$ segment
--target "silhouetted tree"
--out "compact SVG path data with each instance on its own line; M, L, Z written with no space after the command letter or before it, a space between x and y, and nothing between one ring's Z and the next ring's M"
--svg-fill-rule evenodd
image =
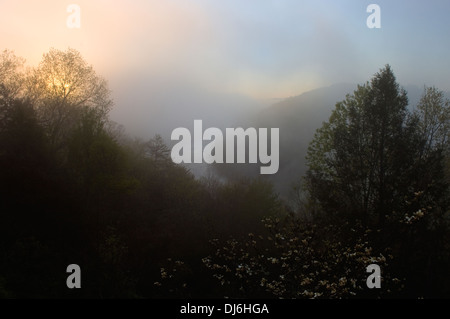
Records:
M30 73L27 80L28 93L37 109L40 121L46 130L51 142L56 148L60 148L66 140L68 132L72 129L80 118L83 110L87 108L93 110L98 114L98 118L104 120L113 103L110 97L106 81L96 74L92 66L88 65L79 52L73 49L63 51L52 49L44 55L40 65Z
M352 95L348 95L344 101L338 103L329 120L318 130L308 150L308 170L306 178L306 185L311 199L320 206L325 218L334 223L361 221L372 233L370 239L376 253L390 248L395 258L391 271L407 278L406 295L434 295L440 283L434 279L438 271L431 265L438 264L445 258L447 265L449 252L444 240L448 237L448 212L449 185L445 175L445 150L447 146L448 106L443 99L443 95L434 89L426 89L415 113L408 113L406 92L400 89L390 67L386 66L370 82L358 88ZM438 276L447 278L441 271ZM407 265L414 265L414 271Z
M353 95L348 95L344 101L338 103L329 120L317 132L308 150L307 160L309 169L306 176L307 186L311 196L319 202L327 212L334 211L357 216L366 222L384 223L386 214L398 208L403 198L410 190L405 178L413 165L413 160L418 150L411 147L415 144L412 124L408 120L406 107L408 103L406 92L400 89L390 67L386 67L376 74L370 83L358 87Z
M24 65L25 61L23 58L15 56L14 52L8 50L4 50L0 55L0 82L3 86L2 95L11 99L23 97L23 91L25 84Z

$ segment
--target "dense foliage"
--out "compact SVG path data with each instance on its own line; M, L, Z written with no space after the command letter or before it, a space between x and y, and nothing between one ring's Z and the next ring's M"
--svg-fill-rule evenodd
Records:
M107 117L112 104L106 84L75 50L61 51L52 49L37 68L24 71L24 61L9 51L3 51L0 60L0 297L15 298L219 297L320 298L387 297L449 297L448 181L448 127L450 123L449 104L438 89L426 88L421 102L413 112L408 111L407 95L399 87L389 66L377 73L371 82L362 86L337 105L330 118L317 132L308 152L309 169L301 189L300 205L292 208L277 197L270 183L261 179L220 182L213 177L197 179L185 167L172 163L169 150L160 135L145 141L129 138ZM65 268L72 263L80 264L82 271L82 289L67 289ZM380 265L382 272L382 289L368 290L366 267L372 263Z

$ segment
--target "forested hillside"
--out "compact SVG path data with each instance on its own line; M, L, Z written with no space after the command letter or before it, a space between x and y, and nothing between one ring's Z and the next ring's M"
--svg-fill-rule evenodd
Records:
M407 108L408 96L399 86L389 65L384 67L366 84L353 88L342 101L338 100L327 122L318 125L316 134L311 139L306 160L307 172L298 178L296 206L279 198L269 180L242 176L224 183L214 176L196 178L188 169L172 162L169 149L159 135L143 140L128 136L108 117L114 105L107 83L75 50L62 51L51 49L36 68L26 68L23 60L9 50L0 55L0 294L4 298L104 298L231 297L256 298L450 297L448 269L450 265L449 228L449 143L450 107L442 92L432 87L426 88L418 106L412 111ZM382 289L368 289L366 267L374 262L382 267ZM66 267L74 263L80 265L82 272L82 289L68 289ZM304 135L305 122L301 122L297 134ZM317 122L313 108L309 113L313 124ZM294 144L290 152L297 154Z

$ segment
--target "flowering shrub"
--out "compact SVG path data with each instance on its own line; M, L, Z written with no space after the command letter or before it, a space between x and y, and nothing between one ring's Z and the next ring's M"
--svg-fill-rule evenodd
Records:
M168 258L165 262L163 267L160 267L160 279L153 283L159 297L174 297L178 298L191 297L188 290L188 284L187 280L192 276L191 272L188 266L182 261Z
M251 233L245 241L230 239L223 243L217 239L210 241L215 248L214 253L202 260L205 266L212 271L214 276L227 294L226 297L237 298L265 297L272 298L349 298L388 294L395 290L401 289L401 279L391 278L387 272L382 273L382 289L376 292L367 288L366 280L369 275L366 271L367 266L374 263L379 265L383 271L388 269L389 263L393 258L388 249L383 252L375 252L370 243L372 230L366 229L359 223L352 225L344 222L342 226L332 225L320 226L316 224L301 222L290 216L281 221L277 218L268 218L263 220L268 232L266 236L257 236Z

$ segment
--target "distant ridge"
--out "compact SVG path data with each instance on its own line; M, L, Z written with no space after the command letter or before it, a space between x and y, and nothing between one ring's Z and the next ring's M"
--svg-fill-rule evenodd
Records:
M277 174L263 177L273 182L276 189L283 197L288 197L294 183L298 182L306 171L305 158L309 142L313 139L315 131L328 119L337 102L344 100L347 94L352 94L357 88L357 84L345 83L341 83L315 89L296 96L290 97L277 102L267 108L240 122L236 123L236 126L249 127L280 127L280 167ZM222 178L235 179L243 176L250 177L259 177L258 165L245 164L224 165L215 165L215 170ZM423 87L410 86L402 87L407 91L410 109L414 108L418 103L423 92Z

